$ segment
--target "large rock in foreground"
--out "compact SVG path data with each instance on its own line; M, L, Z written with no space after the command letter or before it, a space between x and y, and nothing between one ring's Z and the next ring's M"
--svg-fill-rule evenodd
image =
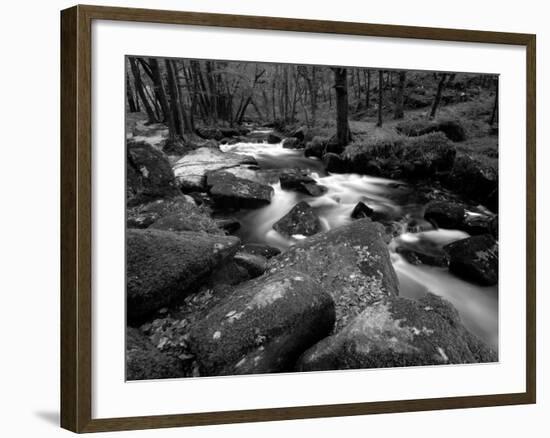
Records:
M191 152L185 155L173 165L173 169L176 180L183 191L189 192L206 190L206 176L207 172L235 167L240 165L257 164L255 159L249 156L232 153L225 153L217 149L202 147Z
M321 230L321 225L319 219L311 207L304 201L302 201L297 204L285 215L274 224L273 227L276 231L285 236L289 237L295 235L310 236L315 234Z
M324 292L317 282L302 273L291 270L287 270L275 274L263 276L239 286L229 297L210 310L206 318L193 327L190 334L190 346L199 364L201 375L227 375L292 371L300 354L316 342L329 334L334 324L334 305L330 296Z
M178 297L182 298L193 291L199 282L203 280L224 261L234 255L240 243L238 238L230 236L216 236L193 232L174 232L148 229L144 230L130 229L127 232L127 316L130 321L141 318L169 304L174 299Z
M229 172L221 171L207 174L207 184L211 195L217 207L238 209L243 208L255 208L264 206L270 203L274 192L272 187L268 185L237 177Z
M336 305L336 330L342 327L373 302L381 298L398 294L398 280L390 259L389 251L382 237L384 231L382 226L367 219L361 219L350 224L308 238L298 243L282 254L271 259L269 263L269 272L276 272L291 268L302 272L319 281L323 289L331 295Z
M374 368L491 362L498 361L497 355L478 339L465 329L456 310L451 304L434 294L428 294L418 301L399 297L382 300L367 308L339 333L323 340L303 354L298 365L298 371Z
M152 344L138 329L132 328L126 328L126 380L143 380L184 377L183 369L180 362L176 359L163 353Z
M167 159L161 152L144 142L127 141L127 148L126 171L126 201L128 206L133 206L142 203L149 202L156 199L176 196L181 193L177 188L172 169Z
M444 249L449 255L450 260L449 267L450 271L456 275L467 280L486 286L494 285L498 283L498 244L494 238L489 234L485 234L467 238L457 241L445 246Z

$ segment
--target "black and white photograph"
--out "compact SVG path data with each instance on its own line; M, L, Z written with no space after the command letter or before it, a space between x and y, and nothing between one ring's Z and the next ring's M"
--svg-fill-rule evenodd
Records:
M125 81L126 203L126 380L141 380L430 366L461 366L499 362L498 226L499 126L499 75L493 73L383 69L376 67L283 64L225 60L168 58L131 55L125 57Z

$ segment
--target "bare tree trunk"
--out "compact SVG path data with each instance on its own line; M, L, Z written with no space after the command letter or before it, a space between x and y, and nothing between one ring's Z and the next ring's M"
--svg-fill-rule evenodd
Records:
M317 106L318 106L317 99L317 90L316 68L317 67L313 66L311 72L310 90L311 112L311 126L315 126L316 122Z
M404 93L406 78L406 71L400 71L398 75L398 83L396 97L394 113L394 119L404 119Z
M355 90L356 92L356 100L358 101L358 105L359 107L361 92L361 82L359 73L359 69L353 69L355 70L356 82L357 86Z
M176 89L177 97L179 104L183 126L184 131L182 132L185 134L192 133L196 133L192 122L188 114L185 109L184 98L180 77L178 73L177 64L175 60L172 60L172 67Z
M170 111L174 121L175 135L183 139L184 135L186 131L184 123L182 108L179 96L179 93L176 82L174 67L170 59L166 58L165 61L165 66L167 74L167 80L170 99Z
M137 110L132 91L128 72L126 72L126 93L129 112L133 113L137 112Z
M149 58L149 64L151 68L152 73L154 90L157 97L159 101L163 114L164 120L169 121L167 120L169 113L170 113L161 75L158 60L154 58Z
M185 66L185 61L182 61L183 71L185 81L188 91L190 103L189 119L191 131L195 133L195 120L194 116L196 109L196 94L190 90L194 89L193 88L193 82L191 76L190 70Z
M293 78L294 86L290 118L290 122L293 123L295 122L296 107L298 95L297 96L299 87L298 78L299 78L297 68L295 67L294 77Z
M162 110L164 114L165 121L168 126L169 130L169 136L171 140L175 140L177 137L177 132L174 118L173 114L170 110L163 83L158 62L156 58L149 58L149 62L152 72L154 83L155 91L159 99Z
M260 121L264 120L264 117L258 106L253 99L250 103L256 112L257 115Z
M370 106L370 90L371 74L370 70L365 70L364 73L365 85L366 89L365 91L366 95L365 106L365 110L368 110Z
M289 66L288 65L284 67L284 120L285 124L288 120L289 106L290 99L289 101L289 87L288 74L288 70Z
M379 78L378 83L378 118L377 125L378 127L382 127L383 123L383 91L384 83L383 74L383 70L379 70L378 74Z
M218 94L215 83L213 75L213 61L206 61L206 73L207 81L210 97L210 114L213 120L217 121L218 117L217 111L218 101L218 97L217 99Z
M152 108L148 100L141 80L141 76L138 65L135 58L129 56L129 61L132 74L134 78L134 84L137 93L142 102L147 114L148 119L148 123L155 123L158 121Z
M440 76L440 80L439 81L437 90L431 109L429 116L430 120L431 119L435 118L439 104L440 104L442 94L447 76L447 74L443 72Z
M343 68L333 68L335 85L337 118L337 138L338 144L342 147L348 144L351 138L348 121L348 97L347 74L347 69Z
M200 64L199 61L193 60L189 63L191 63L191 71L193 79L193 84L194 92L197 97L198 105L201 111L203 121L207 123L210 121L211 116L209 113L210 103L209 105L208 97L206 92L205 85L200 68Z
M496 77L495 86L495 94L492 112L489 124L492 126L494 125L495 121L498 121L498 115L499 95L499 79L500 78Z
M276 109L276 96L275 92L276 88L276 80L275 82L276 76L274 75L272 82L271 94L272 104L272 112L273 120L274 122L277 118Z

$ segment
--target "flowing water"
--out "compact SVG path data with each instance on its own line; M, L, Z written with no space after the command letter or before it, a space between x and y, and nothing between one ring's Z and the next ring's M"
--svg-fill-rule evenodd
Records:
M304 237L298 235L287 238L273 230L272 225L288 212L298 201L305 200L313 207L319 217L324 230L332 229L351 222L350 214L357 203L363 201L378 213L394 220L395 228L401 232L389 245L392 261L400 282L400 296L419 298L429 291L445 298L457 308L466 327L493 348L498 350L498 287L483 287L463 281L449 272L447 268L411 264L395 251L396 246L404 242L410 249L428 244L439 248L456 240L468 237L467 233L458 230L436 229L422 219L424 206L414 188L400 181L355 174L327 174L321 161L303 156L303 151L282 148L282 144L252 143L238 143L233 145L221 145L223 151L255 156L259 167L244 171L243 177L272 185L274 193L271 203L263 208L239 211L234 217L242 224L238 234L243 242L257 242L266 243L284 250ZM278 179L280 169L297 168L310 171L313 178L329 190L317 198L293 191L281 189Z

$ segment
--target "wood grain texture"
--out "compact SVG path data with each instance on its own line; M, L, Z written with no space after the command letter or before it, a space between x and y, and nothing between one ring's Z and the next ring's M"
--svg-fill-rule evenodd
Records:
M536 399L536 241L536 163L535 146L536 80L535 76L536 40L534 35L523 34L434 28L248 16L90 6L76 6L61 12L61 427L77 432L88 432L282 420L475 407L534 403ZM526 391L522 393L330 405L172 415L98 419L92 419L92 307L91 277L92 222L91 73L91 20L110 20L305 32L498 44L525 45L527 52L527 139L527 246L527 312Z
M527 366L526 373L526 391L530 398L530 403L536 403L536 35L531 35L526 45L526 76L527 80L526 101L526 156L527 166L526 173L527 177L526 200L527 207L526 212L527 235L526 240L526 255L527 259L526 266L526 312L527 316L526 323L526 362Z
M78 403L77 366L78 333L76 310L76 269L73 259L76 255L76 224L76 139L77 125L76 96L77 92L76 81L76 69L77 17L76 8L71 8L63 13L61 19L61 118L61 225L61 245L60 249L61 259L61 332L60 356L61 364L61 392L60 396L61 412L61 426L73 430L78 429L76 418L76 407Z

